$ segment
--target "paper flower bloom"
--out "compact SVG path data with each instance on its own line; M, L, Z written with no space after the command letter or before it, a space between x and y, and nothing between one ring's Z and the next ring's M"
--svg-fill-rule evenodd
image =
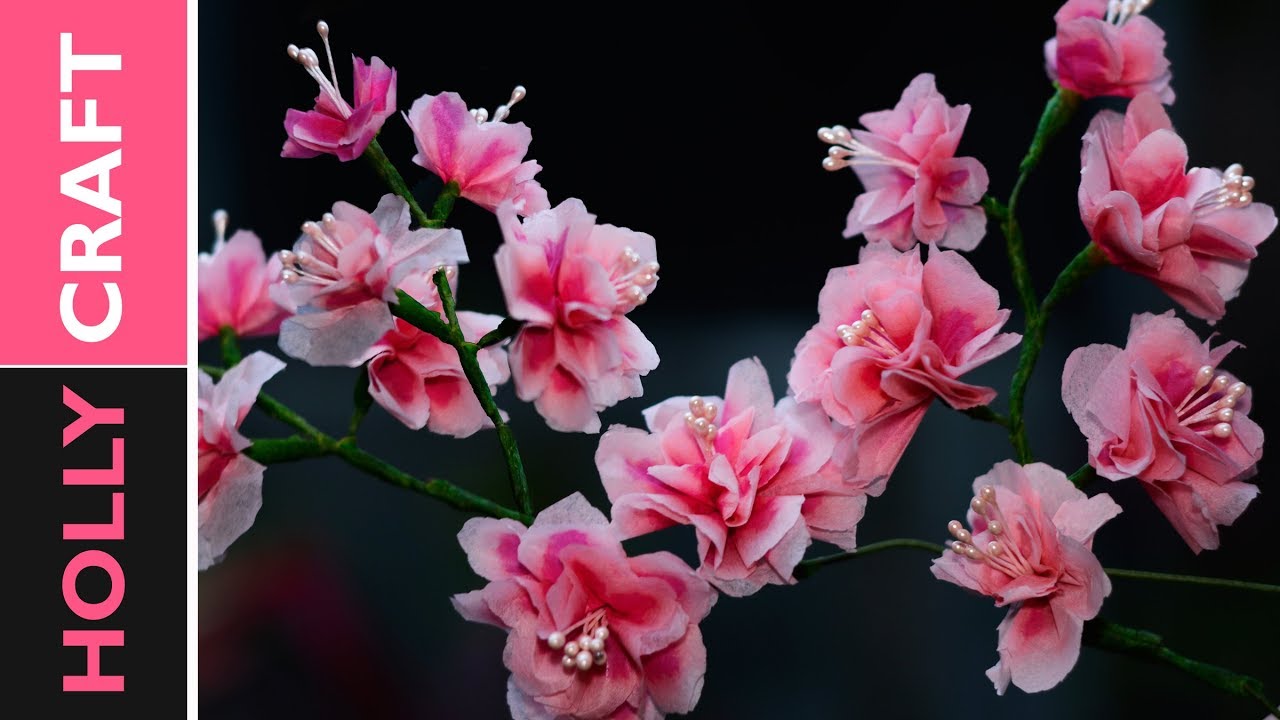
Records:
M227 371L216 385L208 374L200 371L197 406L199 434L198 439L198 511L199 569L204 570L219 561L230 545L252 525L262 504L261 487L265 467L240 453L251 444L239 431L239 426L254 403L263 384L286 366L267 353L255 352Z
M455 348L397 318L393 329L371 347L359 362L369 361L369 388L372 399L411 429L428 428L431 432L464 438L492 424L469 385ZM495 346L480 350L476 358L492 392L510 376L505 350ZM497 327L501 320L498 316L459 311L457 316L466 340L474 341Z
M1153 22L1141 13L1151 4L1151 0L1069 0L1055 13L1056 35L1045 43L1044 50L1048 75L1062 87L1086 98L1109 96L1132 98L1143 92L1152 92L1166 105L1174 102L1174 93L1170 86L1170 64L1164 55L1165 45L1164 32Z
M1247 416L1251 396L1247 386L1217 368L1238 343L1229 342L1212 349L1171 312L1158 316L1147 314L1134 316L1125 349L1105 344L1079 348L1070 355L1063 373L1063 400L1089 442L1089 462L1101 476L1117 481L1132 476L1142 481L1144 488L1194 552L1219 547L1218 525L1231 525L1258 493L1257 487L1243 481L1255 475L1264 440L1263 430Z
M687 713L694 708L700 695L706 668L706 652L698 625L717 600L716 592L676 556L663 552L628 558L604 516L576 493L541 512L529 528L510 520L470 519L457 536L474 571L489 582L483 589L454 596L454 606L465 619L505 628L509 632L502 660L511 673L507 696L512 716L518 720L661 717L666 713Z
M819 321L798 343L787 382L799 402L818 402L837 423L853 430L857 438L850 474L864 483L878 484L891 474L934 396L939 397L956 409L965 409L989 403L996 396L994 389L965 384L957 378L1016 346L1021 335L998 332L1011 313L1000 308L997 291L982 280L968 262L955 252L935 252L922 264L917 248L902 254L886 246L865 246L856 265L831 270L818 299Z
M597 225L580 200L570 199L553 209L534 214L521 223L510 204L498 212L505 240L495 255L496 270L505 295L509 315L525 323L509 348L512 375L519 399L532 403L553 429L568 432L599 432L599 411L643 392L640 377L657 367L659 358L652 344L626 315L645 302L656 286L658 269L654 239L649 235L610 225Z
M340 200L320 222L304 222L303 233L291 251L281 251L283 265L282 280L287 298L299 311L283 323L280 330L280 347L284 352L313 365L349 365L365 355L368 349L395 325L387 303L396 301L395 290L406 281L419 282L425 274L439 267L455 266L468 260L460 231L449 229L421 229L409 231L410 218L408 204L397 195L386 194L373 214Z
M330 77L323 75L317 54L310 48L287 47L289 56L298 62L317 83L320 89L314 109L307 111L287 110L284 125L288 137L281 152L283 158L308 158L330 153L345 162L360 157L374 139L386 120L396 109L396 72L375 56L368 65L360 58L353 56L354 102L349 103L341 96L328 40L329 27L322 20L316 27L324 42Z
M219 336L220 329L229 326L240 338L275 334L287 313L270 297L269 286L280 277L282 266L277 257L266 258L260 239L250 231L237 231L228 242L225 238L227 215L221 209L214 214L216 237L211 253L199 253L198 261L198 341Z
M1145 92L1131 101L1125 115L1103 110L1092 120L1083 141L1079 204L1081 217L1091 237L1113 264L1150 279L1192 314L1213 322L1225 314L1225 302L1238 295L1257 247L1277 227L1276 215L1270 206L1252 201L1253 178L1243 175L1243 167L1234 164L1224 172L1199 167L1187 172L1187 149L1156 96Z
M1028 693L1054 688L1069 673L1079 656L1084 622L1096 616L1112 584L1091 549L1093 535L1103 524L1120 513L1120 507L1105 493L1090 498L1072 485L1065 474L1041 462L1024 466L1005 460L974 481L974 496L968 516L969 530L960 521L951 521L947 527L955 539L942 557L934 560L931 570L937 578L995 599L997 607L1011 606L1008 614L998 628L999 662L986 672L1001 696L1011 682Z
M765 369L756 358L739 361L730 370L724 397L677 397L645 410L648 431L616 426L602 436L595 460L612 505L613 522L624 537L633 537L674 525L690 525L696 530L701 574L730 596L747 596L765 585L794 583L792 573L813 538L854 549L855 529L865 510L866 488L846 481L832 458L838 435L819 406L783 399L776 408Z
M920 242L961 250L973 250L985 234L986 220L984 210L978 204L989 186L986 168L974 157L954 157L970 111L968 104L952 107L936 89L933 74L920 74L908 85L894 109L864 114L858 120L867 130L850 130L842 126L819 129L819 138L832 146L822 166L831 171L851 166L867 191L858 196L848 217L844 237L862 234L871 242L887 242L902 251Z
M524 161L531 139L531 132L524 123L506 123L510 108L525 97L525 88L517 86L507 104L498 107L491 120L484 109L469 110L459 94L448 92L437 95L425 95L414 102L406 118L413 132L418 152L413 158L414 162L440 177L445 183L457 182L461 196L491 211L506 199L523 216L549 208L546 192L533 178L541 168L535 161Z

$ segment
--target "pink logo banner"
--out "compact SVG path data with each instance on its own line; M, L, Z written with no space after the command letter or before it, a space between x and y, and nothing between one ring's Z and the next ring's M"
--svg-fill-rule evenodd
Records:
M0 63L10 69L8 96L15 102L4 118L7 159L0 174L0 196L6 220L5 280L0 287L0 365L65 365L186 364L186 318L186 7L181 1L123 2L71 0L55 3L10 3L2 13L9 32L0 47Z

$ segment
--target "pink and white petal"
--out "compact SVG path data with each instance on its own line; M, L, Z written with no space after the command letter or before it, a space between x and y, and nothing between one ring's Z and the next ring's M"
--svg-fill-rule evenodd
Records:
M647 690L658 710L665 713L687 713L692 711L699 700L705 679L706 667L706 650L699 627L691 623L686 633L679 641L643 658L641 662Z
M393 317L383 300L374 298L358 304L327 311L294 315L282 322L278 346L287 354L315 366L345 366L358 359L388 331L394 327Z
M813 539L833 544L848 552L856 549L856 527L864 515L868 497L864 494L850 495L820 494L806 497L802 509L802 514Z
M573 432L596 433L600 431L601 422L584 383L561 366L557 365L552 372L546 386L534 402L536 409L551 429L562 432Z
M736 362L729 370L722 416L727 418L750 409L754 410L758 422L767 423L773 414L774 400L767 373L759 359L754 357Z
M521 564L517 553L526 527L512 519L470 518L458 534L458 540L473 570L480 576L488 580L495 581L526 574L526 570Z
M376 356L369 362L369 391L372 398L391 415L411 429L420 429L426 425L432 409L430 399L425 390L422 377L413 369L393 355L384 353Z
M1082 620L1045 602L1027 602L1011 611L998 628L998 647L1000 662L987 673L996 685L998 694L1004 694L999 679L1006 671L1013 684L1028 693L1048 690L1060 683L1074 666L1079 657L1083 628Z
M637 556L630 560L632 569L639 576L660 578L671 586L691 622L696 623L707 616L719 597L713 588L704 580L696 575L692 569L680 558L669 552L658 552Z
M1095 533L1102 525L1122 512L1121 507L1105 492L1091 497L1063 501L1052 514L1053 522L1065 536L1069 537L1089 548Z
M424 390L429 399L431 411L428 419L427 426L431 432L458 438L467 437L483 429L493 427L493 423L476 397L469 384L465 379L452 374L425 378L423 384Z
M232 543L251 527L262 504L262 483L264 467L242 455L236 455L226 466L219 481L205 494L198 507L198 569L203 571L220 561Z

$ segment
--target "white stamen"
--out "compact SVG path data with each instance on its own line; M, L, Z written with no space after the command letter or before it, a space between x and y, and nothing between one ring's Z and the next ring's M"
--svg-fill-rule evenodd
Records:
M317 24L316 28L323 41L330 70L330 74L333 85L337 88L338 82L329 40L329 25L321 19Z
M478 124L482 124L486 122L501 122L507 118L510 114L511 109L518 103L526 97L527 93L525 87L521 85L517 85L513 90L508 101L504 104L497 107L494 112L491 121L488 111L484 108L476 108L469 111Z
M817 134L820 140L832 146L828 151L828 155L822 162L822 166L830 172L853 166L887 166L897 168L913 178L918 176L918 164L898 158L891 157L874 149L855 139L850 131L844 126L821 127Z
M583 619L564 629L552 632L546 639L549 649L563 651L561 663L566 670L589 671L593 668L605 665L607 661L606 642L609 636L606 612L604 608L599 608L588 613ZM576 639L566 642L567 635L580 627L582 632Z
M659 263L651 262L641 265L641 257L633 248L625 247L615 262L611 272L611 278L618 296L618 311L625 313L644 303L658 280Z
M1236 416L1235 407L1240 397L1247 393L1247 387L1243 382L1233 381L1230 376L1223 374L1215 375L1216 369L1208 364L1199 368L1193 378L1192 387L1174 411L1180 424L1203 436L1210 435L1222 439L1230 437L1233 431L1232 423Z
M1146 10L1152 4L1153 0L1109 0L1104 22L1119 26Z
M225 243L225 236L228 223L228 213L223 209L217 209L212 215L212 222L214 226L215 234L215 248L220 247Z
M1230 165L1223 174L1219 187L1205 193L1195 202L1194 215L1203 216L1221 210L1247 207L1252 201L1251 191L1255 186L1254 177L1243 175L1243 167L1239 163Z
M495 111L493 117L493 122L500 122L506 119L510 114L510 109L526 97L526 90L522 85L517 85L513 90L507 103L498 107Z
M320 64L317 54L310 48L300 48L294 44L287 45L287 52L290 58L299 63L304 69L317 83L321 90L333 103L344 119L350 117L353 111L351 107L342 96L337 86L336 71L328 39L329 27L323 20L317 23L317 31L323 40L329 67L331 72L331 77L326 77L320 69Z

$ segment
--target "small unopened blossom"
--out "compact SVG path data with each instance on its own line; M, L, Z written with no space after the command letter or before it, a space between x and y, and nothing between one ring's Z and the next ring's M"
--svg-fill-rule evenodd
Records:
M1164 53L1166 44L1163 30L1142 13L1152 4L1152 0L1069 0L1055 13L1056 35L1045 43L1044 51L1048 75L1062 87L1086 98L1109 96L1132 98L1143 92L1152 92L1166 105L1174 102L1174 92L1170 86L1170 64Z
M535 161L524 159L531 141L531 133L525 123L505 123L513 106L525 97L526 89L517 85L506 104L497 107L492 116L483 108L469 109L459 95L451 92L423 96L416 100L405 117L413 132L418 151L412 161L440 177L445 183L454 182L458 184L461 196L492 211L503 201L510 201L519 215L528 215L549 208L546 192L534 178L541 168Z
M280 347L284 352L313 365L348 365L357 360L395 324L387 303L396 301L396 289L407 282L422 285L424 276L433 269L465 263L468 259L460 232L453 229L409 229L410 219L408 204L396 194L386 194L372 214L340 200L319 222L308 221L302 225L302 234L291 251L281 251L283 293L298 313L284 321L280 330Z
M855 531L866 505L866 487L844 480L839 465L831 459L839 436L820 406L786 398L776 405L765 369L756 358L739 361L730 370L724 397L676 397L645 410L646 430L615 426L602 436L595 461L612 504L613 523L624 537L634 537L674 525L691 525L696 531L701 574L728 595L746 596L769 584L794 584L793 571L814 538L851 550L855 547Z
M902 254L885 245L866 245L857 265L832 269L818 299L819 321L798 343L787 380L798 401L819 403L836 422L851 430L857 440L848 473L876 487L891 474L935 395L954 408L965 409L987 404L996 396L995 390L962 382L959 377L1016 346L1021 335L999 332L1011 312L1000 308L998 295L960 254L948 251L931 253L927 262L921 263L918 247Z
M498 211L505 240L495 255L496 270L505 295L509 316L525 322L509 348L512 375L519 399L533 404L552 429L567 432L599 432L598 412L624 399L642 395L641 377L658 366L657 350L626 315L646 301L658 282L655 242L650 235L610 225L598 225L579 199L569 199L552 209L534 214L521 222L509 204Z
M506 692L510 710L516 720L584 720L602 718L661 718L667 713L690 713L699 699L706 670L706 651L698 625L716 602L716 592L676 556L663 551L629 558L605 517L577 492L540 512L528 529L516 521L476 518L466 522L458 537L474 572L490 582L482 589L454 596L453 605L466 620L494 625L509 631L502 662L512 672Z
M1256 474L1265 439L1262 429L1247 416L1252 396L1247 385L1219 368L1227 354L1240 345L1231 341L1212 348L1170 312L1159 316L1148 314L1134 316L1125 349L1095 344L1075 350L1063 370L1063 401L1089 442L1089 461L1100 476L1113 480L1137 478L1182 538L1196 552L1219 547L1219 526L1232 524L1259 492L1256 486L1244 481Z
M1081 181L1078 195L1081 217L1091 237L1111 262L1131 272L1147 277L1194 315L1212 322L1224 317L1226 302L1239 295L1258 245L1274 231L1278 222L1271 206L1253 201L1254 181L1238 163L1222 171L1204 168L1186 170L1188 155L1186 145L1174 131L1166 111L1154 94L1144 93L1131 100L1125 114L1102 110L1091 122L1083 140Z
M226 240L227 213L219 209L214 215L216 237L211 253L199 253L198 261L198 337L200 341L217 336L222 328L229 328L242 338L275 334L287 313L270 296L269 288L279 277L282 267L278 257L266 258L260 239L251 231L239 230Z
M1106 493L1087 498L1062 472L1040 462L1023 466L1005 460L974 481L974 494L968 513L968 526L955 519L947 525L954 540L931 568L935 577L994 599L997 606L1011 608L998 629L999 662L986 672L1001 696L1011 682L1025 692L1042 692L1063 681L1079 657L1084 623L1096 616L1111 588L1110 581L1091 549L1093 536L1102 525L1120 513L1121 509Z
M341 94L328 38L330 29L324 21L319 21L317 29L324 43L329 72L326 78L315 50L288 45L288 55L300 64L321 88L314 109L307 111L287 110L284 126L288 136L281 153L284 158L308 158L330 153L345 162L360 157L376 136L387 118L396 111L396 72L375 56L368 64L353 55L354 99L349 104Z
M962 250L973 250L985 234L986 222L984 210L978 205L988 186L988 176L983 164L973 157L954 157L970 111L970 105L949 106L936 88L933 74L920 74L910 83L893 109L864 114L858 119L866 130L850 130L842 125L818 130L819 139L831 146L822 167L832 171L851 166L867 191L858 196L848 217L844 237L863 234L870 242L888 242L900 250L907 250L918 242Z
M252 525L262 504L261 488L264 466L244 456L241 452L251 444L238 430L256 400L259 391L265 382L285 367L284 363L264 352L255 352L228 370L216 385L208 373L200 372L197 404L198 420L198 511L199 569L204 570L219 561L229 546Z
M398 318L394 327L369 349L360 362L368 361L369 390L373 400L411 429L428 428L431 432L464 438L492 424L470 386L461 365L457 350L452 346ZM510 376L505 349L495 346L480 350L476 356L491 393ZM473 342L497 327L502 319L497 316L459 310L457 317L466 339Z

